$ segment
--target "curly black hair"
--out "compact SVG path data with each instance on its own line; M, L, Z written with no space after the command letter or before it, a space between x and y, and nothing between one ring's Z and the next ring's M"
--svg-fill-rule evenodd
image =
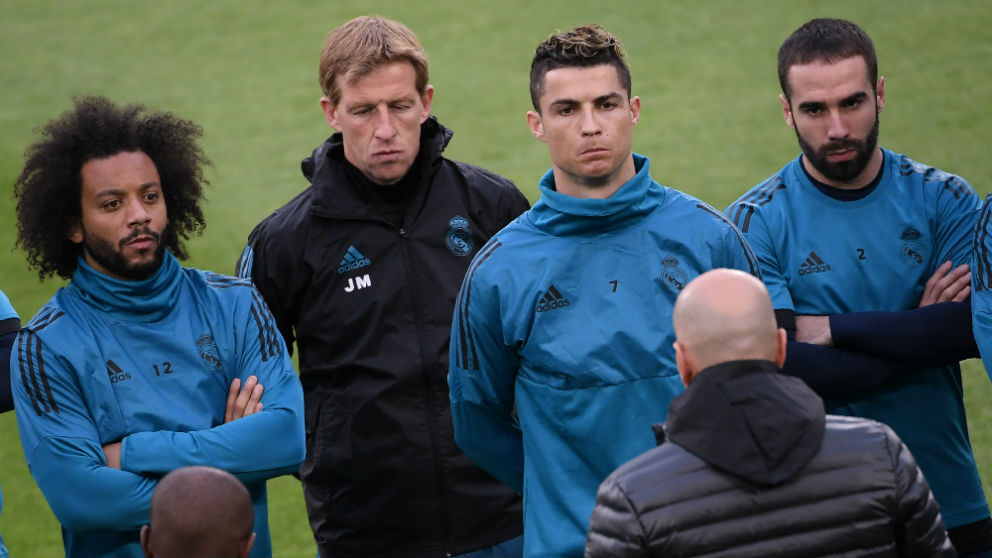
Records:
M45 125L41 132L42 139L26 149L24 168L15 183L14 195L17 200L18 246L25 250L29 265L38 270L40 280L55 274L68 280L75 270L82 246L67 239L68 228L81 220L81 168L89 160L107 158L122 152L143 151L154 162L160 177L170 224L163 233L166 247L180 260L188 257L183 244L190 234L201 234L205 224L199 203L204 198L203 187L207 185L202 169L210 163L196 141L202 134L201 126L170 113L149 111L142 105L132 104L121 107L102 96L75 97L73 108Z

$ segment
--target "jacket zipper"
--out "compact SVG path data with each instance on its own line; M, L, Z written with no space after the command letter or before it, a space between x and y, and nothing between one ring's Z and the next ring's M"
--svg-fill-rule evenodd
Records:
M425 360L426 350L424 344L424 337L422 319L415 296L416 288L408 289L414 317L421 357L421 365L426 402L426 410L428 426L431 442L436 489L438 493L439 511L439 517L442 537L446 557L451 557L451 538L448 511L447 491L441 464L442 457L439 448L439 438L434 411L436 404L434 390L434 383L431 379L430 370ZM407 275L411 284L414 277L411 268L408 250L405 242L400 243ZM409 238L406 229L401 227L398 232L402 242Z

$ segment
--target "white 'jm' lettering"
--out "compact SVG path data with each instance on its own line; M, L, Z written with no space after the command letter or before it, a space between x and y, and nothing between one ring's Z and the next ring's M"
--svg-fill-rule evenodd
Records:
M345 291L350 293L357 289L359 290L365 288L369 287L372 285L370 275L366 274L363 276L357 278L349 277L348 282L348 286L344 288Z

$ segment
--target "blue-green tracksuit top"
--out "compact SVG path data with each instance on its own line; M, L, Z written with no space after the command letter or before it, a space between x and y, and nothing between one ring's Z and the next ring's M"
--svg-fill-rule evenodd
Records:
M726 210L745 235L761 265L762 275L776 310L793 310L796 315L828 315L867 311L901 311L918 307L927 280L942 263L952 261L954 266L971 262L971 244L981 201L965 179L916 162L906 156L883 149L884 159L881 181L867 196L854 200L836 200L817 189L802 168L801 155L788 163L779 172L741 197ZM828 413L865 417L888 424L907 445L927 479L948 529L990 517L969 439L959 364L919 370L869 392L825 401Z
M471 263L457 298L450 345L449 387L456 440L470 459L524 495L525 556L581 556L598 486L613 469L656 445L650 424L665 421L670 400L684 390L675 364L671 312L680 288L702 273L713 268L734 268L758 275L757 264L739 231L715 209L683 193L659 185L650 178L648 158L634 154L636 175L608 199L579 199L556 192L551 170L541 180L542 199L491 239Z
M985 199L974 234L972 247L973 251L971 268L973 333L987 373L992 377L992 193Z
M0 321L12 318L19 318L19 317L6 295L0 290ZM8 554L2 536L0 536L0 558L6 558ZM0 494L0 511L2 511L2 494Z
M297 469L304 457L303 393L282 339L265 305L249 281L182 267L168 251L161 267L151 278L141 281L121 281L95 271L81 259L71 281L21 330L11 355L11 380L21 441L30 471L61 525L67 556L140 557L139 529L149 521L150 498L160 476L188 464L213 466L233 473L244 482L254 502L256 542L251 556L272 556L267 516L265 480ZM225 402L232 379L256 375L264 387L262 411L224 424ZM107 467L102 445L121 440L121 470Z

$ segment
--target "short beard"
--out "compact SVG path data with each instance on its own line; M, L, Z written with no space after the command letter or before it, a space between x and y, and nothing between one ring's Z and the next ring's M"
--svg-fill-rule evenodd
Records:
M83 228L83 250L96 262L113 275L124 279L137 281L147 279L160 268L164 258L165 243L161 241L161 235L146 228L132 231L128 236L120 241L117 249L109 242L102 238L90 235ZM141 235L153 236L157 243L154 255L151 261L135 264L128 262L123 255L123 249L125 245Z
M877 112L874 125L864 141L857 139L847 139L830 142L822 146L817 150L804 140L797 128L794 128L797 136L798 142L807 161L820 173L828 179L836 182L849 183L864 171L876 149L879 130L879 117ZM846 148L852 148L856 150L856 156L850 160L833 163L828 160L828 152Z

